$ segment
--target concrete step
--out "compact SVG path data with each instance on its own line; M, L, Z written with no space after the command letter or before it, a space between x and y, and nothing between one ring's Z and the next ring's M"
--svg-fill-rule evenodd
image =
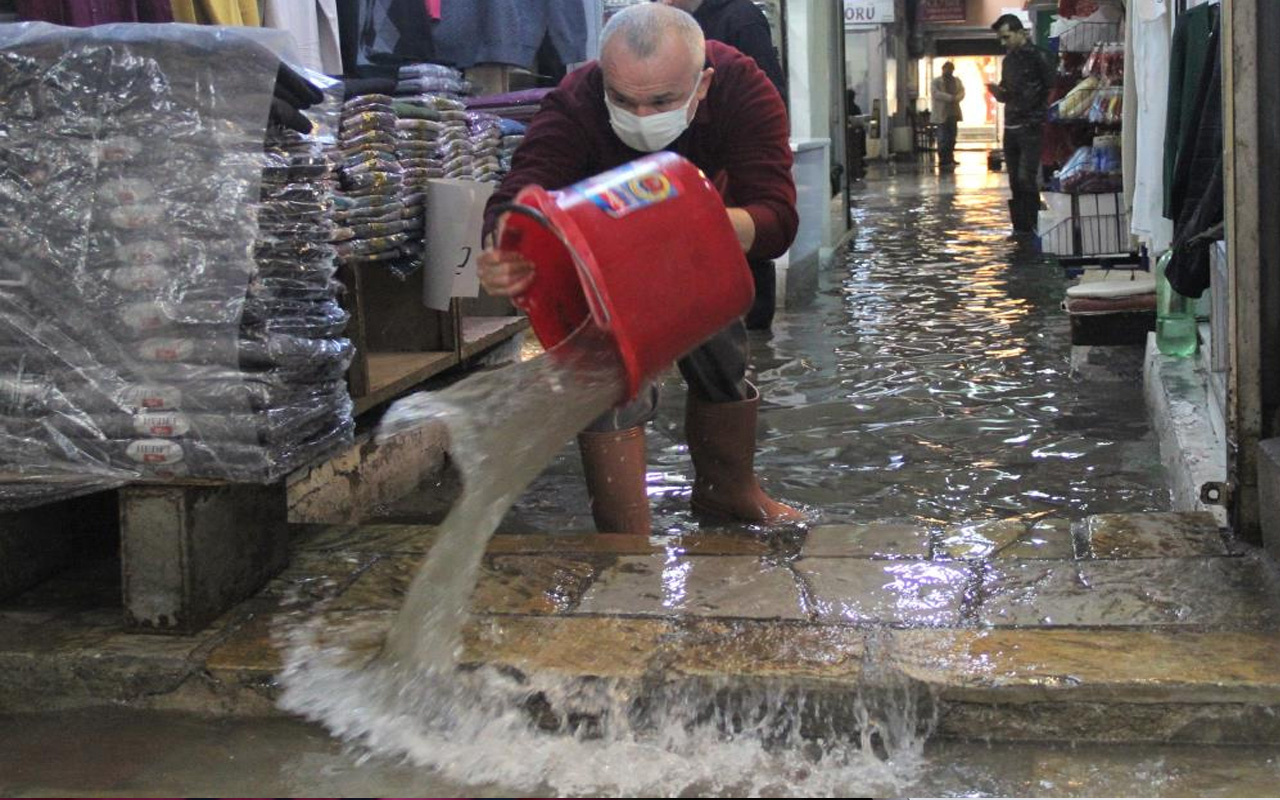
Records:
M620 535L494 536L473 601L464 660L518 675L552 674L586 682L611 681L623 694L686 696L699 686L740 691L783 689L832 700L903 689L927 704L934 735L968 739L1280 743L1280 597L1269 561L1231 541L1206 514L1119 514L1078 521L989 521L929 530L893 523L816 527L801 539L708 532L650 539ZM199 636L156 640L120 632L118 614L89 598L58 612L49 586L0 607L0 705L16 710L113 703L224 714L275 714L280 631L321 614L333 642L375 641L395 617L409 582L435 537L428 525L311 527L295 536L292 565L263 592Z

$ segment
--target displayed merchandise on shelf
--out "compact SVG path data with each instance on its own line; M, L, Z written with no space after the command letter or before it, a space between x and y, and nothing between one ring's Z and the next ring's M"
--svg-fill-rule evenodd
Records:
M1123 187L1122 166L1119 137L1114 135L1096 136L1092 144L1078 149L1062 168L1058 170L1050 186L1051 190L1069 193L1099 193L1121 191Z
M319 137L268 124L268 109L279 92L280 61L256 40L224 29L172 26L67 28L29 22L0 30L0 228L0 505L11 507L139 480L205 479L268 483L353 440L351 404L343 378L353 350L342 334L348 317L337 303L331 209L333 170ZM309 114L333 113L337 100L304 110ZM237 70L213 69L224 62L237 64Z
M1096 43L1122 41L1124 32L1123 20L1124 12L1122 5L1111 3L1102 4L1094 3L1088 8L1081 2L1059 14L1051 24L1049 31L1049 38L1058 42L1059 52L1088 52Z
M334 218L337 225L331 238L341 263L381 262L400 277L406 277L421 267L425 248L427 183L434 179L467 180L495 183L509 170L511 157L523 136L525 125L482 109L487 98L462 99L472 88L457 69L437 64L422 63L400 66L395 79L346 81L347 98L342 107L338 136L333 155L338 174ZM393 94L357 91L366 88L382 89Z
M543 100L552 90L547 88L538 88L469 98L465 101L468 109L489 112L504 118L526 123L530 121L540 108Z
M1127 214L1122 199L1123 185L1122 134L1126 52L1121 39L1124 28L1123 10L1118 4L1106 2L1063 2L1060 15L1050 28L1050 40L1059 55L1059 75L1045 133L1045 164L1051 171L1045 198L1047 207L1040 214L1039 228L1043 251L1060 256L1084 256L1127 253L1130 249Z

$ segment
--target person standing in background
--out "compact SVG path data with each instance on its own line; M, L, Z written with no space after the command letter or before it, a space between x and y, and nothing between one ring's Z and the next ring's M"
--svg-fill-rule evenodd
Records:
M937 137L940 169L949 169L955 167L954 151L957 135L958 123L962 118L961 102L965 96L964 84L954 75L955 67L953 62L947 61L942 66L942 75L932 81L932 119L937 125Z
M691 14L698 23L707 39L728 44L754 60L778 91L786 106L788 97L786 78L773 42L769 23L763 12L749 0L659 0L663 3ZM748 259L755 286L755 299L744 319L749 330L770 330L776 307L776 269L772 260Z
M866 151L867 127L863 111L856 101L856 91L850 87L846 92L846 161L848 165L850 181L860 181L864 179L866 171L865 157Z
M1034 45L1020 19L1015 14L1004 14L991 26L1007 52L1002 64L1000 84L988 83L987 88L997 101L1005 104L1004 149L1012 197L1009 203L1013 231L1009 239L1029 239L1035 236L1040 206L1039 181L1043 127L1048 111L1048 98L1056 71L1052 56Z

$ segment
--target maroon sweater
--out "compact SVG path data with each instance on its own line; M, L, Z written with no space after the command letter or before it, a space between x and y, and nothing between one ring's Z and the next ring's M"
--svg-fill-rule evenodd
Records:
M727 205L745 209L755 222L756 234L749 258L776 258L786 251L794 239L798 227L787 114L778 92L753 60L723 43L707 41L707 62L715 70L707 97L699 105L690 127L666 149L688 158L721 188ZM605 102L601 68L593 61L570 74L544 100L514 158L513 167L491 199L487 208L510 201L521 187L534 183L550 190L560 189L646 155L623 144L612 131ZM486 219L486 232L497 222L491 213Z

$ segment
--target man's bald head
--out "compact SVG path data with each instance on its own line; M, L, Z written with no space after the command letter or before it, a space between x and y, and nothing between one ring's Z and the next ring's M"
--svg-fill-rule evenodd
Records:
M658 3L631 5L611 17L601 33L601 62L606 71L620 53L643 60L662 55L662 51L669 49L667 43L673 40L681 42L688 53L690 74L702 68L705 60L705 40L703 32L693 17L683 11Z

